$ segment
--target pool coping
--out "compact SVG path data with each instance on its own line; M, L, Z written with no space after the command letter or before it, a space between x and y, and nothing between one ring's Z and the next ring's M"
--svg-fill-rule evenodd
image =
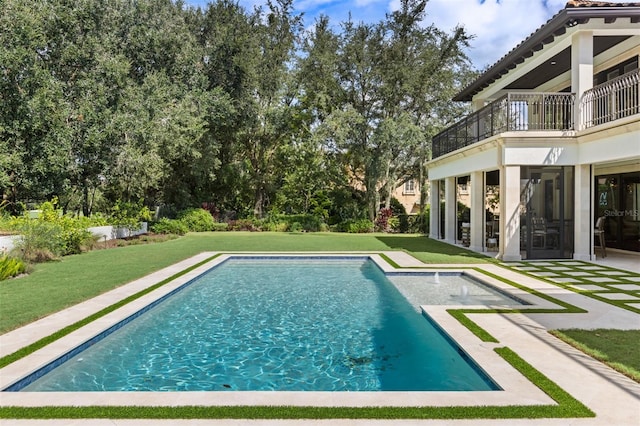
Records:
M424 307L429 314L505 391L466 392L160 392L46 392L46 399L39 392L0 392L0 406L117 406L221 406L259 405L332 406L463 406L546 405L556 403L518 372L492 350L497 347L511 345L511 332L501 337L499 344L481 341L447 312L454 305ZM415 270L415 264L407 264L406 259L398 259L397 252L287 253L239 253L227 252L163 286L0 370L0 388L4 389L16 380L39 368L63 352L83 341L198 275L230 256L250 255L263 257L270 256L368 256L384 270L391 272L410 272L463 270L471 274L479 273L474 269L489 270L500 267L493 265L422 265L423 269ZM147 288L220 252L203 253L85 302L13 331L0 336L0 355L5 355L71 324L142 289ZM492 330L500 323L500 330L510 327L504 324L505 315L473 314L474 321ZM552 289L554 298L558 296L558 288L542 281L515 274L536 289ZM540 298L533 304L522 308L559 307ZM410 268L393 268L380 254L384 255L396 263ZM522 291L521 297L530 302L536 297ZM490 284L507 285L498 280ZM485 275L482 280L491 281ZM459 307L468 310L469 305ZM504 276L506 270L500 268Z

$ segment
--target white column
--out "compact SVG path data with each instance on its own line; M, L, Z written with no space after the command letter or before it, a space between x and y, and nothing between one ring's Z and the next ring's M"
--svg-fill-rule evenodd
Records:
M589 165L580 165L575 167L575 181L574 240L574 259L590 260L593 254L592 243L593 224L591 214L592 207L591 188L591 174ZM576 94L575 117L575 130L580 130L584 128L583 120L584 114L582 100L585 92L593 87L593 33L588 31L582 31L572 35L571 62L571 72L572 92Z
M582 99L585 92L593 87L593 33L589 31L580 31L572 36L571 57L571 87L572 93L575 93L576 97L574 112L574 121L576 130L580 130L584 128L583 121L583 110Z
M479 98L481 99L475 98L477 99L472 100L471 104L474 112L479 110L483 108L485 105L485 99Z
M518 261L522 259L520 252L520 166L505 166L500 171L500 222L499 226L500 232L499 236L500 240L499 258L505 261Z
M471 225L470 242L470 249L476 251L483 251L485 244L485 224L484 187L484 173L480 171L471 173L470 180L470 221Z
M456 195L456 177L449 177L445 179L445 227L444 240L449 243L455 244L457 239L456 224L456 214L457 210Z
M573 259L582 260L588 261L593 259L593 239L592 206L593 206L591 194L591 169L589 165L579 165L575 167L574 214L574 250Z
M442 181L438 180L430 181L430 202L429 237L433 239L439 239L440 233L439 226L440 228L440 202L439 189Z

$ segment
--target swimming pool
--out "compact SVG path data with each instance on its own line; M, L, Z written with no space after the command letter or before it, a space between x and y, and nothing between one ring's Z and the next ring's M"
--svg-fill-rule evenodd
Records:
M109 335L79 352L68 355L66 362L54 368L46 366L41 379L27 378L9 390L42 391L185 391L266 390L363 391L414 390L497 390L497 386L427 318L418 313L374 263L363 258L331 259L236 258L227 261L183 287L175 294L123 324L119 324Z

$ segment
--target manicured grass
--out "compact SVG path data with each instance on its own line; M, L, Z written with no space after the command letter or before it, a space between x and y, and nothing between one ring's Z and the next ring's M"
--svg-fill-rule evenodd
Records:
M489 261L485 256L421 236L411 235L312 233L277 233L221 232L189 234L181 238L161 243L138 245L95 251L79 255L66 257L59 261L37 265L30 275L22 278L0 282L0 334L105 292L155 271L205 251L283 251L287 252L302 251L372 251L405 250L426 263L480 263Z
M550 332L555 336L560 338L580 350L608 365L638 382L640 382L640 352L637 345L640 341L640 330L615 330L609 329L587 330L568 329Z
M623 274L610 274L619 271L615 268L604 266L597 266L595 270L592 264L587 262L559 260L550 261L544 263L523 261L515 262L516 267L508 263L500 263L501 266L515 270L521 273L583 295L640 314L640 309L633 304L636 299L636 294L633 289L622 289L617 285L634 283L639 274L627 271ZM593 278L598 278L597 289L586 290L579 287L579 283L594 286ZM623 298L605 297L605 293L615 293L628 296ZM562 281L562 279L569 279L569 281Z

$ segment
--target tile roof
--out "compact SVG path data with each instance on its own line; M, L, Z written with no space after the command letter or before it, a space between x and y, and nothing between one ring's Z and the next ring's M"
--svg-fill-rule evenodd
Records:
M566 3L565 8L591 7L635 7L640 6L640 2L631 2L619 3L599 1L581 0L570 0Z

